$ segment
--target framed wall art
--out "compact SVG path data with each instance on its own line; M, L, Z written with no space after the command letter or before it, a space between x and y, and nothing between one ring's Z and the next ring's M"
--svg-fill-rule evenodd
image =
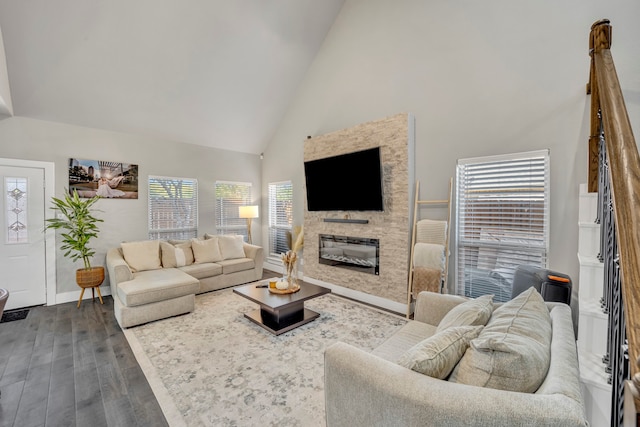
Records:
M95 160L86 160L71 158L69 160L69 190L72 194L76 189L80 197L87 198L93 197L97 195L105 198L138 199L138 165L125 163Z

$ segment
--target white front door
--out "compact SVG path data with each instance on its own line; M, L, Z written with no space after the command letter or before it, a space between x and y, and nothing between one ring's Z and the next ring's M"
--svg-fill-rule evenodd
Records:
M44 172L43 168L6 166L0 165L0 187L2 191L0 199L0 288L8 289L10 294L4 310L44 304L46 303L45 235L43 231L45 224L45 207Z

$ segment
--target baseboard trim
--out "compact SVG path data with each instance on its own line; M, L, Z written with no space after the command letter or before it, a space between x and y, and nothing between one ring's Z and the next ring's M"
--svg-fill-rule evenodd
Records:
M60 304L71 302L77 302L81 293L81 289L69 292L61 293L56 294L55 305ZM100 290L102 297L107 296L111 294L110 286L100 286ZM86 289L83 297L83 301L92 299L92 294L91 289ZM96 293L96 299L97 297L97 291Z
M330 283L309 277L304 277L303 280L310 283L326 287L332 290L333 293L358 301L388 310L401 315L406 315L407 305L405 304L369 294Z

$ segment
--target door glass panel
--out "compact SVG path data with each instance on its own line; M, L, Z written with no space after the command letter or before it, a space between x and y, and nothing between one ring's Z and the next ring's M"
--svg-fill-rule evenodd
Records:
M4 183L6 198L6 211L5 213L7 230L6 237L6 243L11 244L28 243L27 222L27 178L5 177L5 183Z

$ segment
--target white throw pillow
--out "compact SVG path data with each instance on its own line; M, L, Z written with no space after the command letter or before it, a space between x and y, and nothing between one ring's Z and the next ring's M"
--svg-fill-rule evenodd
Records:
M127 242L123 242L121 246L125 260L133 272L159 269L162 268L160 256L160 250L159 241L155 240L146 240L148 241Z
M229 235L225 236L218 236L218 242L222 256L224 260L230 259L245 258L246 256L244 250L244 241L242 236L238 235Z
M223 260L218 243L218 238L213 238L205 240L195 238L191 240L191 245L196 263L218 262Z
M478 336L483 328L483 326L462 326L458 327L451 327L428 338L415 345L400 357L397 363L400 365L418 372L435 378L444 379L449 375L469 346L470 341Z
M470 300L458 305L449 311L441 320L437 328L438 333L450 327L459 326L471 326L486 325L492 315L493 307L493 299L494 295L484 295Z

